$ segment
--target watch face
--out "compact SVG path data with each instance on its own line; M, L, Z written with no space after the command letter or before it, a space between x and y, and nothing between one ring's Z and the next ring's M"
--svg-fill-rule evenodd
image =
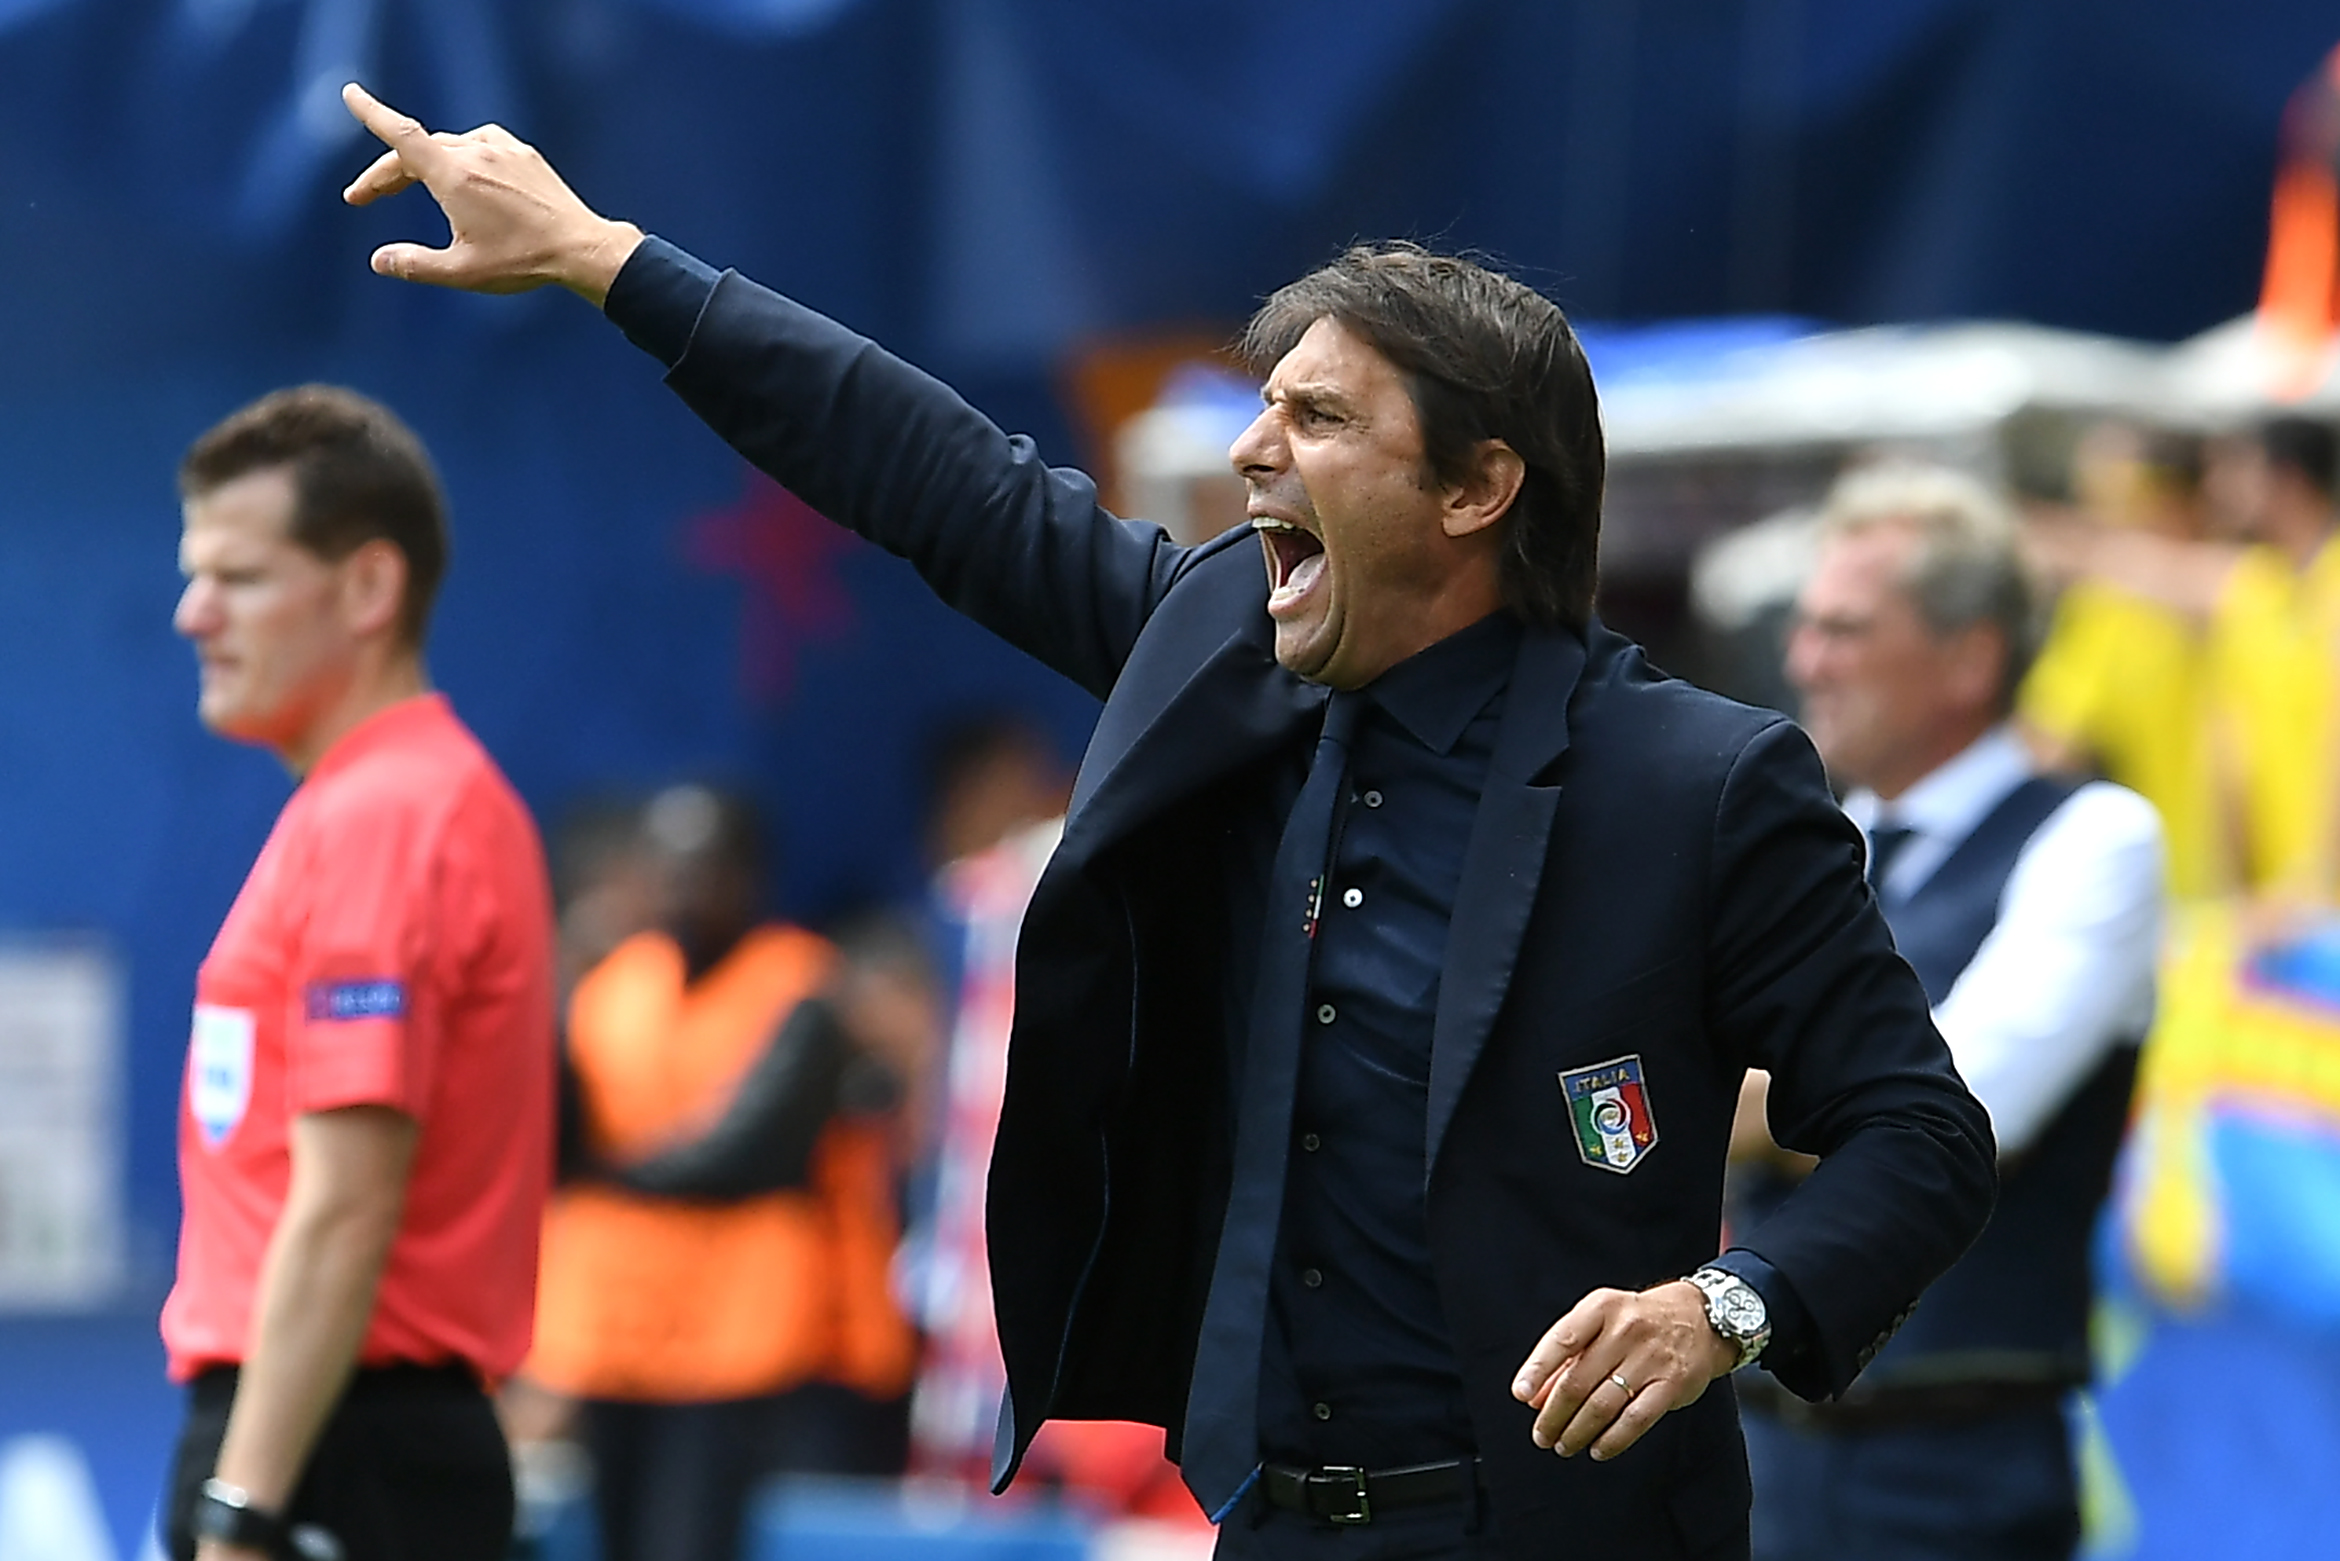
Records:
M1744 1289L1735 1288L1720 1297L1722 1307L1733 1330L1750 1335L1760 1330L1765 1322L1765 1309L1759 1297Z

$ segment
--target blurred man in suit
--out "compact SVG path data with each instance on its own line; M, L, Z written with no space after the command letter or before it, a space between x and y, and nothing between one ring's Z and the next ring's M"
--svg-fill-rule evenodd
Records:
M1801 596L1787 662L1816 745L1870 842L1869 873L1900 952L1914 965L1961 1074L1992 1115L2003 1192L1991 1226L1839 1402L1809 1405L1756 1378L1745 1393L1755 1483L1754 1552L1763 1561L1972 1557L1976 1561L2066 1558L2079 1540L2079 1505L2062 1401L2089 1380L2090 1238L2124 1128L2140 1043L2152 1018L2162 881L2162 830L2151 804L2126 788L2037 773L2008 719L2037 635L2037 610L2009 515L1979 482L1945 469L1887 467L1847 477L1828 504L1820 559ZM1744 1208L1751 1217L1792 1198L1800 1168L1773 1156L1763 1138L1763 1079L1752 1077L1740 1142L1760 1172Z

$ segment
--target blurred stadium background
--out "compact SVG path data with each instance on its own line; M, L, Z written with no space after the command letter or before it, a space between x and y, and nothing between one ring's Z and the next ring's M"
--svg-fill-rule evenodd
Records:
M545 821L688 774L743 786L783 822L776 908L819 926L920 893L921 745L956 713L1015 711L1075 759L1091 702L933 604L905 567L838 533L744 468L659 387L653 366L566 296L482 301L384 285L365 268L371 246L436 224L418 200L351 213L336 194L369 153L333 93L353 77L436 126L498 121L543 147L589 201L827 310L939 374L1056 460L1091 466L1139 513L1209 525L1211 452L1247 391L1207 365L1258 297L1354 237L1401 235L1489 252L1559 300L1584 327L1617 447L1604 609L1682 670L1766 699L1761 548L1693 567L1715 539L1814 495L1846 451L1881 439L1928 446L2054 498L2073 432L2107 410L2238 416L2258 390L2226 325L2258 300L2283 107L2340 36L2330 5L2169 0L1195 0L0 0L0 1085L0 1561L137 1554L176 1413L151 1332L177 1221L172 1134L193 969L288 789L273 760L208 738L193 721L191 658L173 635L176 456L217 415L284 382L339 380L397 406L439 457L454 504L458 557L438 622L433 671ZM2107 1407L2098 1554L2279 1554L2339 1516L2323 1487L2340 1441L2340 1331L2330 1318L2207 1319L2171 1335L2174 1365ZM103 1512L102 1550L53 1546L83 1509ZM2130 1318L2132 1364L2153 1324Z

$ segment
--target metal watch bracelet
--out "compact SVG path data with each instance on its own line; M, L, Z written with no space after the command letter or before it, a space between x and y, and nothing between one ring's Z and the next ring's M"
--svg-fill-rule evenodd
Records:
M1704 1294L1707 1320L1716 1333L1739 1350L1733 1369L1744 1368L1759 1358L1771 1340L1771 1327L1763 1297L1742 1278L1723 1269L1707 1265L1685 1277Z

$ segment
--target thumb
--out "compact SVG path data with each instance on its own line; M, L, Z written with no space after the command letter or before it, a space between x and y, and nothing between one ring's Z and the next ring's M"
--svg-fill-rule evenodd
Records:
M403 242L384 245L374 251L371 260L371 269L378 275L417 283L448 286L457 285L459 266L451 248L432 248L418 243Z

